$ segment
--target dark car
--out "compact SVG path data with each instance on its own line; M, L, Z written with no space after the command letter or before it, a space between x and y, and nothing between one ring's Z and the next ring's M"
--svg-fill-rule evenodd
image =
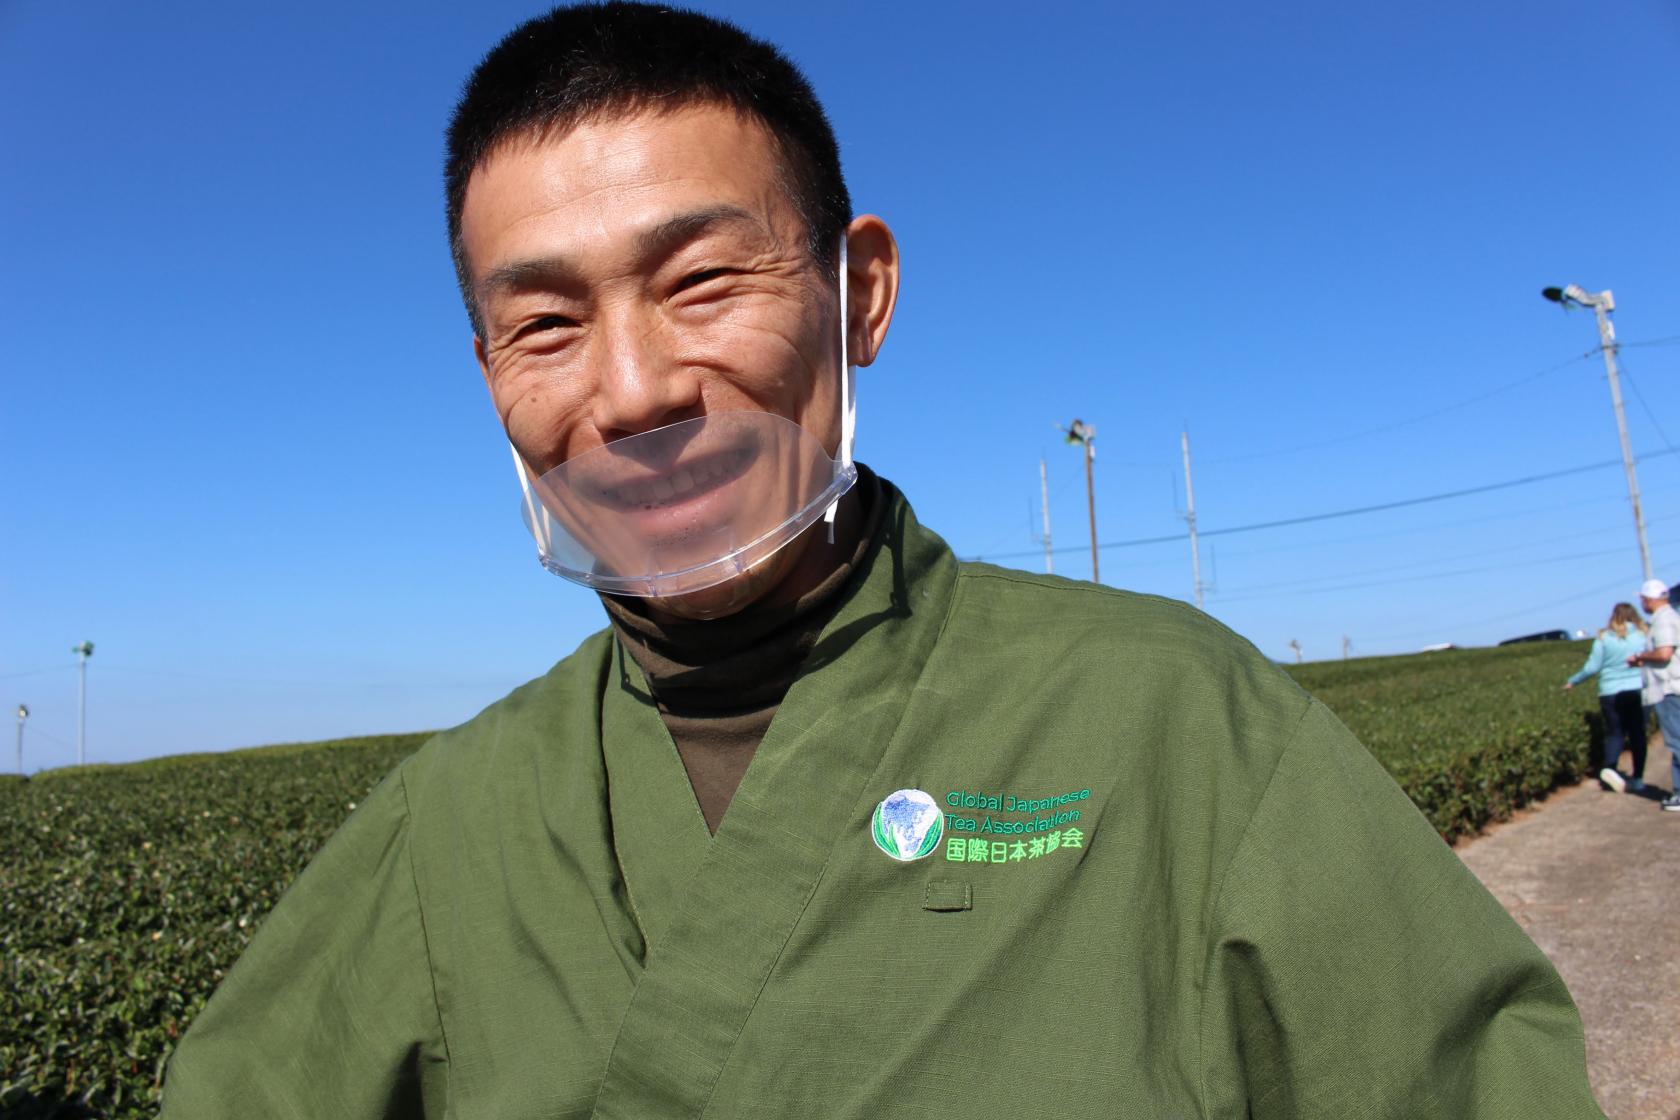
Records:
M1545 641L1564 641L1573 640L1573 636L1569 631L1561 629L1554 629L1501 641L1498 645L1503 646L1522 643Z

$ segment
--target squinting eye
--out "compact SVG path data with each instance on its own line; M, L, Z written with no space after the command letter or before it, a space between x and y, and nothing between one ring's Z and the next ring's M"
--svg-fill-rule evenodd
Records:
M687 276L679 283L677 290L682 291L705 283L723 276L732 274L738 270L726 268L713 268L700 271Z
M576 325L576 321L570 318L562 316L545 316L528 323L519 330L519 337L533 333L568 327Z

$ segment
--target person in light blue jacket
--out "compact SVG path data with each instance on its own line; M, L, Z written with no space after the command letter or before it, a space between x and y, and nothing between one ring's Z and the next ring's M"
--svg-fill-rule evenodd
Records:
M1583 668L1568 679L1563 689L1568 690L1597 674L1599 681L1599 698L1605 726L1603 764L1598 776L1606 788L1622 791L1642 792L1647 751L1646 724L1641 699L1643 683L1641 670L1628 664L1629 656L1644 650L1646 626L1639 613L1630 603L1615 603L1608 626L1597 634ZM1625 777L1616 767L1625 743L1633 756L1632 778Z

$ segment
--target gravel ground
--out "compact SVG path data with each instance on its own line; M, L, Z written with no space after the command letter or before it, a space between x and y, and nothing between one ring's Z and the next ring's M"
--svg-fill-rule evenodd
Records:
M1595 779L1554 793L1537 807L1457 847L1457 853L1553 961L1583 1014L1590 1081L1609 1120L1680 1120L1680 813L1659 812L1658 802L1669 788L1669 751L1653 741L1644 778L1652 784L1643 795L1606 792Z

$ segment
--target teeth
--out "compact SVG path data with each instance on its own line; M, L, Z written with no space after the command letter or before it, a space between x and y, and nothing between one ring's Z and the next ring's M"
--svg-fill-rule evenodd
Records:
M677 472L668 478L657 478L618 487L606 492L611 499L621 504L649 507L659 504L673 497L680 496L729 474L738 468L747 457L746 452L731 452L724 455L711 458Z

